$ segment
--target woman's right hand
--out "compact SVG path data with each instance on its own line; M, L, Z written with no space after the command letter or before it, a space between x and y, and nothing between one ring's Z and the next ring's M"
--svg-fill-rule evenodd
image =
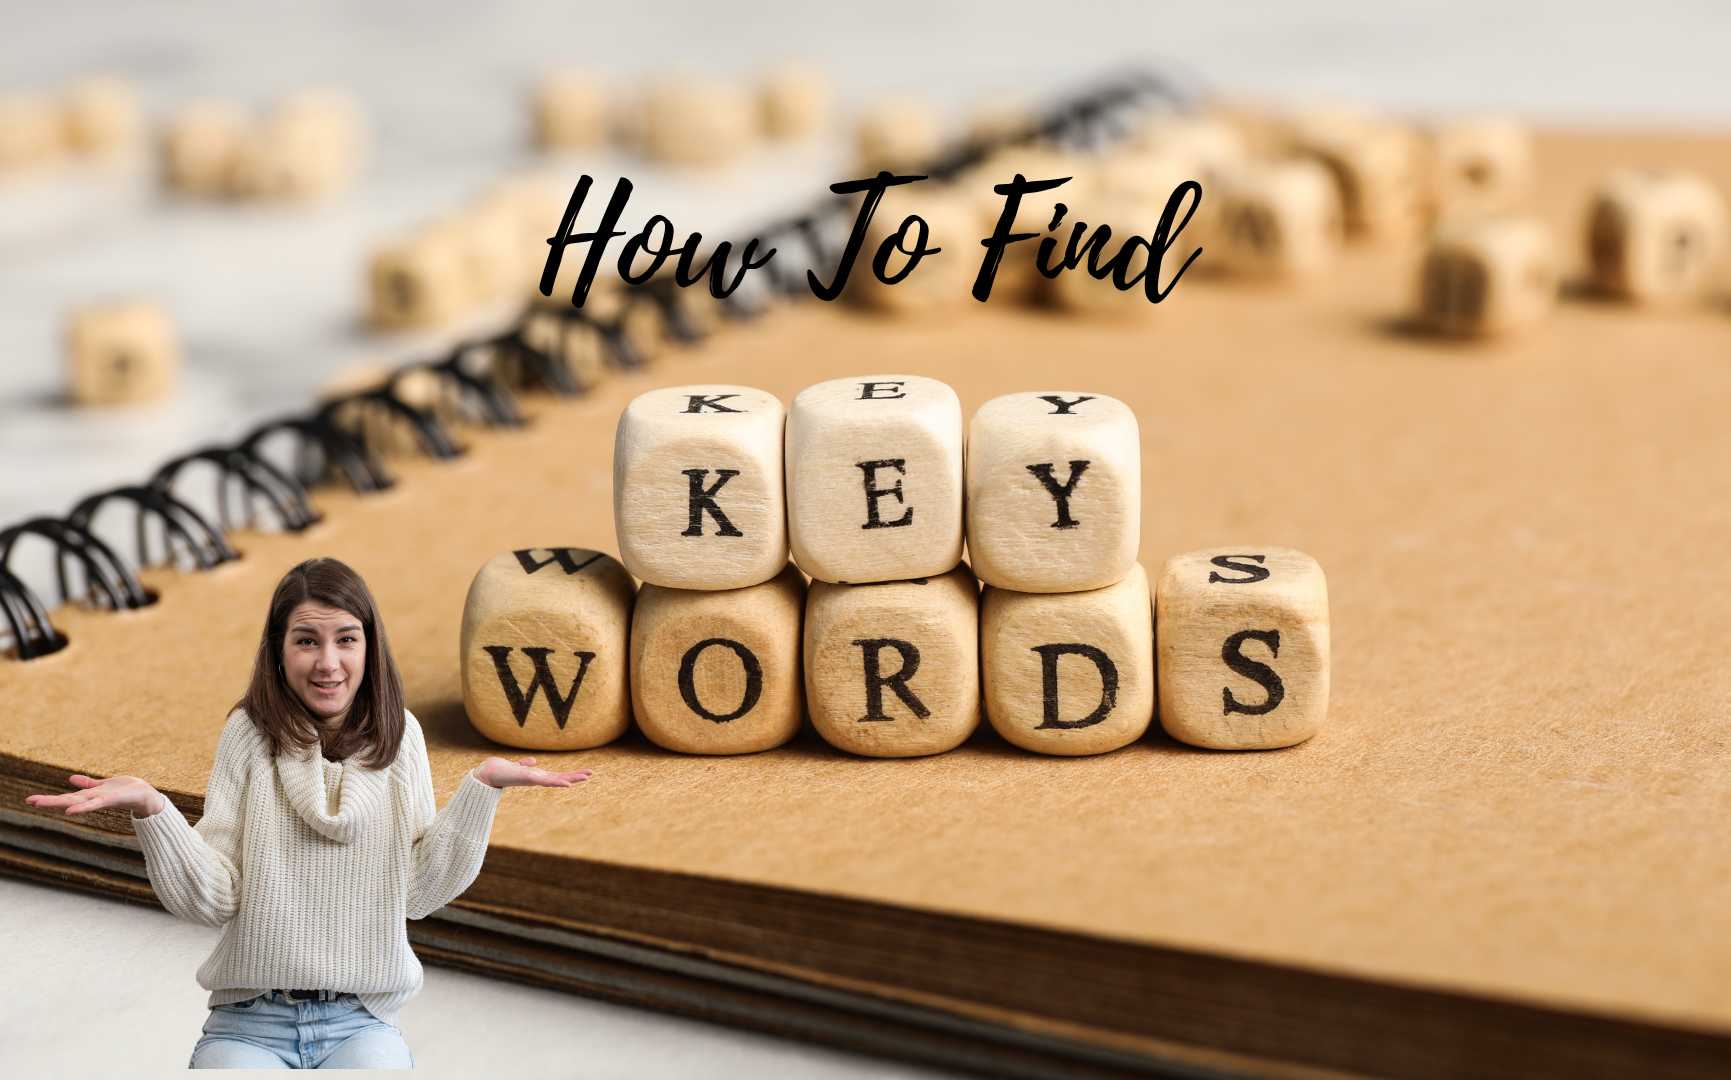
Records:
M137 818L150 816L167 808L167 799L151 785L138 777L121 775L100 780L81 774L73 774L68 781L81 790L54 795L34 794L26 797L25 802L34 806L51 808L64 807L67 816L103 809L130 809Z

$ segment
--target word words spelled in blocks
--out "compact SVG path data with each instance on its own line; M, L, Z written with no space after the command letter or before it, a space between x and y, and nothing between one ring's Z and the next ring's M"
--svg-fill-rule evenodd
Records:
M1558 272L1550 236L1541 222L1524 219L1478 219L1447 224L1438 230L1420 268L1420 304L1422 318L1429 327L1441 333L1464 335L1502 333L1540 321L1554 306L1558 290Z
M1698 296L1710 285L1725 253L1726 205L1720 193L1702 177L1682 172L1623 170L1608 177L1594 195L1588 214L1588 251L1593 281L1605 293L1643 302L1677 301Z
M473 727L483 736L504 745L539 750L576 750L604 745L622 735L630 724L629 631L635 585L617 560L596 551L569 547L523 549L497 555L484 564L473 580L465 601L459 656L465 709Z
M1295 745L1315 735L1327 713L1329 691L1330 652L1326 577L1312 557L1289 548L1236 547L1205 550L1172 557L1166 564L1157 587L1155 635L1160 723L1174 739L1196 746L1221 749L1267 749Z

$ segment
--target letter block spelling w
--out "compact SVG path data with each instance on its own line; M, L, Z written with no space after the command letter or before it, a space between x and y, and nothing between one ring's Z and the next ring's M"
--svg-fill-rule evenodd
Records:
M474 729L485 738L507 746L544 750L586 749L606 744L623 734L629 725L628 630L636 586L622 566L608 555L582 548L532 548L503 553L485 563L472 581L464 606L459 661L465 710Z
M630 572L647 583L669 588L723 591L760 584L779 574L788 561L782 446L785 412L779 400L766 392L742 386L704 385L666 388L646 392L629 403L619 420L614 453L613 491L615 524L621 559Z
M789 535L795 561L810 577L830 583L870 583L942 575L961 563L963 540L963 436L959 399L949 386L931 378L903 375L872 375L821 382L800 392L789 409L786 446Z
M1032 594L1095 590L1116 583L1128 574L1138 555L1141 520L1141 453L1138 423L1132 409L1113 397L1081 391L1041 391L1003 395L984 403L970 423L967 471L967 530L970 560L977 576L988 585Z
M1167 560L1156 596L1156 646L1159 717L1169 735L1191 745L1222 749L1266 749L1295 745L1315 735L1327 714L1330 685L1330 636L1326 578L1317 561L1300 551L1278 547L1236 546L1191 552Z
M836 748L869 757L911 757L945 752L963 743L979 724L978 584L964 564L939 577L866 585L839 585L814 581L807 595L803 639L806 694L809 713L819 735Z

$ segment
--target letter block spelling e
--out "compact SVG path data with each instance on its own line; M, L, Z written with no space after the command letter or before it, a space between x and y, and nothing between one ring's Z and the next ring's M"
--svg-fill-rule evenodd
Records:
M807 704L815 729L829 744L868 757L908 757L940 753L962 744L979 724L978 588L966 565L940 576L872 585L836 585L814 580L807 595L803 642Z
M968 546L973 570L987 585L1029 593L1054 593L1098 589L1119 582L1134 565L1140 542L1141 507L1139 426L1133 411L1121 401L1103 395L1063 391L1007 394L984 403L969 425L966 493Z
M1152 605L1147 575L1140 564L1132 563L1129 573L1117 584L1085 592L1034 594L987 587L982 598L981 650L986 714L994 728L1011 744L1037 753L1076 756L1112 751L1134 742L1146 732L1152 720L1155 694Z
M630 677L636 722L647 738L664 749L693 754L739 754L779 747L797 734L802 721L801 618L805 589L803 576L790 563L769 582L736 590L718 591L674 590L646 584L638 595L631 631Z
M1327 712L1330 681L1329 619L1325 576L1314 558L1290 548L1241 546L1188 553L1169 559L1160 578L1155 606L1158 695L1160 722L1172 737L1195 746L1223 749L1270 749L1298 744L1316 734Z
M460 666L465 710L476 732L503 745L538 750L586 749L603 745L622 735L629 725L628 631L635 586L619 562L597 551L570 547L522 549L495 556L480 568L466 596L460 640Z
M780 574L788 559L782 451L785 412L779 400L766 392L742 386L667 387L642 394L629 403L619 421L613 459L614 516L621 559L630 572L647 583L669 588L724 591L760 584Z
M866 583L929 577L947 573L961 561L963 542L963 433L959 399L949 386L932 378L904 375L875 375L826 381L802 390L789 409L785 446L789 532L795 562L812 578L834 583Z

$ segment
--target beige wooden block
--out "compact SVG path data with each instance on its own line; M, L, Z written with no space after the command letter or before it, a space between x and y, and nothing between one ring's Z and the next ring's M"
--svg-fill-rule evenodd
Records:
M1531 191L1534 175L1534 153L1530 131L1519 122L1506 117L1485 116L1460 118L1438 123L1429 131L1429 153L1433 204L1438 211L1507 211L1519 205Z
M1143 567L1133 563L1129 573L1114 585L1083 592L1032 594L987 587L982 596L980 643L986 716L996 730L1010 743L1033 752L1072 756L1110 752L1138 740L1147 730L1153 718L1155 692L1152 606L1149 584Z
M1222 749L1267 749L1294 745L1315 735L1327 715L1330 681L1329 620L1326 579L1315 559L1297 550L1279 547L1236 546L1192 552L1168 559L1157 588L1155 631L1159 717L1170 736L1195 746Z
M523 247L517 220L507 207L492 202L466 206L427 225L427 232L436 234L457 251L468 304L484 304L505 296L520 297L529 285L523 261Z
M233 160L250 124L243 109L231 103L216 101L198 101L182 106L167 122L162 133L160 147L163 180L170 189L194 196L220 195L229 189Z
M856 160L860 176L872 175L881 169L904 175L923 175L926 167L942 150L942 128L936 111L926 102L909 98L890 98L871 106L858 115L855 130Z
M523 340L530 347L547 353L563 361L574 382L581 387L594 387L606 378L607 370L604 346L599 332L593 327L532 306L524 317L522 328ZM501 368L501 374L510 385L519 388L527 384L527 371Z
M537 144L545 150L563 150L588 148L600 145L606 136L607 101L600 81L587 73L576 71L562 71L546 75L535 89L532 98L533 127Z
M71 311L65 324L70 400L78 405L115 405L147 402L167 397L177 385L181 363L181 349L172 320L162 308L146 301L115 301L87 305Z
M908 757L945 752L963 743L980 723L978 585L964 564L947 573L928 578L869 585L840 585L814 581L807 595L803 641L807 707L815 728L828 743L842 750L869 757Z
M427 232L418 235L391 241L374 249L370 259L368 275L370 321L380 329L405 329L435 327L449 323L471 308L471 295L461 247L447 233Z
M690 754L736 754L757 752L781 745L798 734L804 713L801 635L805 588L803 576L789 563L765 583L728 591L692 591L645 584L638 595L631 631L630 675L635 718L646 737L663 748Z
M785 410L776 396L747 386L693 385L651 390L633 399L622 412L617 428L613 464L614 519L622 561L633 574L649 584L684 590L734 590L766 582L784 570L788 556L782 449Z
M58 158L65 148L63 131L53 103L45 95L14 93L0 96L0 172L40 167Z
M946 573L961 560L963 540L963 434L959 399L949 385L923 376L884 374L829 380L802 390L788 411L785 446L789 538L796 563L810 576L827 582L862 583L926 577Z
M110 76L96 76L81 80L68 88L62 97L61 112L65 142L74 152L93 157L111 159L124 155L138 145L143 131L143 114L134 88L124 80Z
M773 139L805 139L816 135L828 121L834 96L832 84L822 71L812 65L788 63L770 70L762 79L758 92L759 116L762 134Z
M365 140L365 128L360 105L348 94L332 89L309 89L290 95L277 104L257 130L257 136L243 143L241 168L245 168L249 156L268 163L268 178L248 193L244 179L234 183L242 192L271 198L314 200L329 197L351 186L359 169Z
M1202 263L1214 252L1222 267L1241 273L1285 277L1308 276L1324 269L1337 259L1344 235L1339 193L1327 170L1315 161L1260 162L1229 172L1219 185L1219 211L1215 230L1204 235Z
M873 310L900 316L929 316L972 304L971 291L982 254L977 212L971 201L954 192L917 183L910 188L893 189L881 201L864 235L862 250L847 285L847 299ZM872 270L880 246L893 241L893 251L883 266L893 284L884 283ZM925 256L903 277L908 265L907 251L938 248L939 252ZM910 214L925 222L924 241L916 224L895 237Z
M973 572L987 585L1029 593L1054 593L1097 589L1117 583L1136 566L1141 522L1141 447L1137 417L1127 405L1111 396L1083 391L1030 391L999 396L982 405L969 423L966 471L967 542Z
M464 706L474 730L496 744L533 750L574 750L601 746L621 736L630 725L629 624L636 588L619 562L602 553L582 548L531 548L502 553L488 560L474 577L464 604L459 658Z
M1542 222L1524 218L1474 218L1446 223L1437 230L1419 273L1419 312L1424 323L1437 332L1462 336L1506 333L1541 321L1555 305L1558 288L1558 272L1550 234Z
M1606 294L1642 302L1674 302L1697 297L1713 285L1726 251L1726 205L1718 189L1701 176L1679 171L1620 170L1607 177L1595 192L1587 214L1587 246L1593 283Z
M1347 235L1367 239L1412 238L1422 226L1424 200L1421 178L1422 144L1416 132L1385 118L1342 111L1320 111L1298 115L1290 131L1290 146L1297 154L1317 161L1328 169L1338 189Z
M687 77L668 77L649 84L642 101L642 153L651 160L675 166L716 166L736 160L750 149L758 132L758 112L752 97L739 87L719 81Z

